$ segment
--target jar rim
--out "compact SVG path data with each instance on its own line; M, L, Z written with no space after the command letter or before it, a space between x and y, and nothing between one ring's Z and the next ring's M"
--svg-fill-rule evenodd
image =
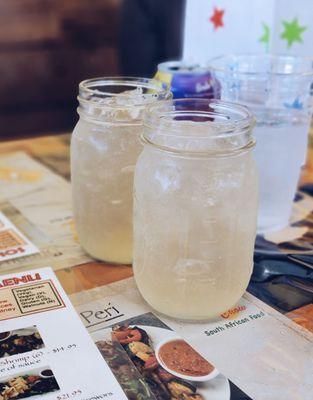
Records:
M170 86L166 83L154 79L138 77L120 76L115 77L100 77L83 80L79 84L79 92L78 99L80 103L87 103L91 102L96 103L100 106L99 100L109 98L129 98L129 93L125 93L126 89L133 90L137 88L141 88L147 92L138 93L138 95L134 94L133 100L137 100L138 102L133 101L130 105L125 103L121 104L104 104L104 107L115 108L128 108L141 106L153 103L157 99L170 97ZM114 91L113 88L124 88L125 90L121 92Z
M198 158L206 158L210 157L219 158L227 157L230 155L234 156L240 154L247 152L254 148L256 144L256 140L253 138L242 147L231 150L225 151L227 150L206 150L200 151L175 149L175 148L154 143L147 138L143 133L140 138L142 144L146 145L163 152L173 155L191 158L195 157Z
M216 149L212 150L209 145L207 150L197 149L182 149L174 146L160 144L159 139L163 136L167 140L172 138L186 140L205 140L207 144L224 141L232 141L243 138L239 145L234 145L233 148L228 149L227 153L245 149L255 145L255 141L252 135L252 129L255 124L255 119L248 107L240 104L212 99L185 98L179 99L163 101L147 107L144 114L143 124L145 129L142 138L143 143L151 145L170 152L187 153L193 153L195 154L212 152L217 153ZM197 136L192 136L180 135L182 127L181 121L187 121L192 124L188 126ZM214 133L208 129L205 135L202 135L204 126L201 122L208 123L207 127L214 129ZM220 153L226 153L223 148Z
M233 53L234 54L226 54L210 59L207 63L209 71L227 74L233 74L254 77L265 77L269 75L279 77L309 77L313 76L313 57L307 56L302 56L279 54L268 54L246 53L241 53L237 54ZM252 68L243 68L242 66L244 62L250 62L254 60L256 61L258 66L260 66L262 62L266 61L270 67L276 64L276 69L278 64L279 63L284 64L284 68L276 70L275 69L255 70ZM295 70L292 68L297 66L299 70ZM303 67L299 66L300 63Z

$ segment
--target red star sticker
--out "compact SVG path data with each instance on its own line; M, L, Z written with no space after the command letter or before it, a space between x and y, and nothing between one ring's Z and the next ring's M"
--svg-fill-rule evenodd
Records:
M210 19L214 26L215 31L216 30L219 28L224 26L223 18L225 11L226 10L219 9L215 7L214 8L214 12Z

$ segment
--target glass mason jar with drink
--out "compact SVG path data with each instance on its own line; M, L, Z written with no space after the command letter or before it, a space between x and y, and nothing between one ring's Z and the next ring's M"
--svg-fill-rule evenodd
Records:
M250 108L256 117L257 123L254 134L258 144L254 153L260 176L260 203L258 223L258 232L263 233L280 229L288 225L301 168L305 161L308 134L312 110L313 59L309 58L286 56L260 55L226 55L209 61L209 66L216 78L221 82L221 99L244 104Z
M78 111L80 118L73 132L71 144L71 170L74 216L80 242L84 249L93 257L110 262L127 264L132 262L132 199L133 177L136 160L142 148L139 138L143 130L142 115L144 109L147 105L170 97L170 93L165 85L157 81L137 78L100 78L83 81L79 86L79 106Z
M258 197L258 180L252 153L254 142L252 135L253 118L246 107L210 99L182 99L162 102L148 107L145 116L145 131L142 139L144 147L136 165L134 185L134 274L137 285L145 300L158 311L172 317L190 320L203 320L218 315L236 304L246 289L252 272Z

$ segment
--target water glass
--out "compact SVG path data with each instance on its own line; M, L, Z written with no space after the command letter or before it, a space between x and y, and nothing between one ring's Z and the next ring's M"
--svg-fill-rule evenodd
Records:
M254 133L257 143L254 153L260 176L260 199L258 221L258 232L263 233L280 229L288 225L301 168L305 161L308 134L312 111L313 59L300 57L272 55L227 55L210 60L209 65L221 85L221 96L223 100L233 101L244 104L250 108L256 117L257 123Z

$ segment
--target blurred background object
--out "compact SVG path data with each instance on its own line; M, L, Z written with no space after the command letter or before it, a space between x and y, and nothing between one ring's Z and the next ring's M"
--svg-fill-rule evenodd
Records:
M184 23L185 0L125 0L122 3L120 33L120 59L121 71L123 75L134 76L151 77L156 73L157 65L162 62L170 60L176 60L182 58L182 42Z
M118 74L117 46L120 0L93 0L92 4L84 0L0 0L0 137L8 137L71 129L76 119L76 98L78 81L91 76Z
M0 139L6 139L37 134L71 131L77 119L76 115L78 83L84 79L101 76L115 76L120 74L143 75L153 75L159 62L179 55L181 44L180 31L184 0L161 1L147 0L64 0L0 0ZM121 67L119 64L120 53Z

